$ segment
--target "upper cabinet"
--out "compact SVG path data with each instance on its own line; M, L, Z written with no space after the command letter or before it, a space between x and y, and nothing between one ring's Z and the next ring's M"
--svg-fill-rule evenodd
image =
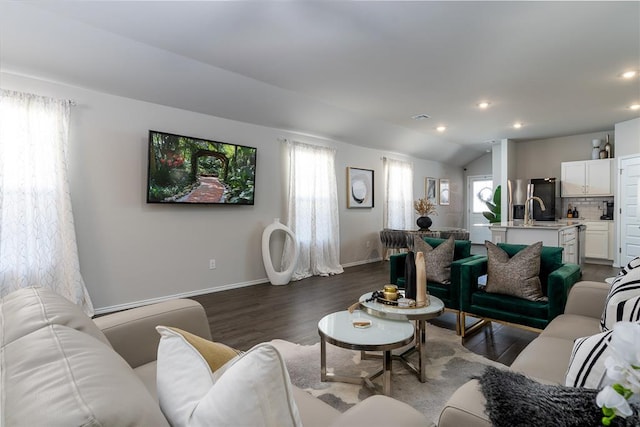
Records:
M612 177L613 159L601 159L597 160L566 162L561 163L561 197L605 196L609 196L613 195Z

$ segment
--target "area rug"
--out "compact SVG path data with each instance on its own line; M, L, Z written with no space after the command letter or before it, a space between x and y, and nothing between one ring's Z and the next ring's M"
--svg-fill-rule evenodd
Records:
M427 382L422 383L398 361L393 361L392 384L392 397L409 404L421 412L435 425L443 406L456 389L472 377L481 375L487 365L505 368L505 366L469 351L461 343L461 338L452 331L427 324ZM364 386L334 382L320 382L320 343L308 346L296 344L282 340L274 340L270 342L280 351L284 358L293 384L309 392L342 412L375 393ZM378 359L361 360L360 352L340 348L327 343L327 371L343 375L364 376L374 373L382 367L382 361ZM417 356L414 352L409 358L415 364ZM376 378L373 383L380 385L382 378Z

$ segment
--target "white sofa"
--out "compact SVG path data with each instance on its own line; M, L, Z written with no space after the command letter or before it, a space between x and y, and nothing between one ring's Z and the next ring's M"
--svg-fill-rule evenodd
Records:
M539 336L535 339L523 350L512 364L510 369L549 384L564 384L575 339L600 333L600 322L609 288L606 283L583 281L575 284L570 291L564 313L551 321ZM485 411L486 400L481 391L477 380L472 380L459 388L450 398L440 414L438 427L459 427L492 426Z
M0 378L0 425L13 426L162 426L168 424L157 402L156 387L156 353L160 337L154 328L158 325L174 326L211 340L208 321L203 307L195 301L183 299L160 303L90 319L75 305L50 291L39 288L29 288L17 291L3 298L0 304ZM372 396L342 414L324 402L299 389L294 389L295 398L304 426L423 426L428 424L422 415L406 404L385 396Z

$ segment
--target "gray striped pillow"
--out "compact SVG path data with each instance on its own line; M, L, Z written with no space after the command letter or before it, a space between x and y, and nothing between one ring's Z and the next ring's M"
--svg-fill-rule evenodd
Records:
M600 324L600 330L605 331L610 330L616 322L623 320L635 321L640 319L638 318L640 309L636 307L635 312L635 319L633 316L634 310L632 307L633 303L629 303L630 299L640 296L640 257L633 259L627 266L625 266L612 283L601 319Z
M582 387L594 389L599 389L606 373L604 361L610 352L609 347L613 331L612 330L585 337L579 338L575 340L565 380L565 385L572 387Z

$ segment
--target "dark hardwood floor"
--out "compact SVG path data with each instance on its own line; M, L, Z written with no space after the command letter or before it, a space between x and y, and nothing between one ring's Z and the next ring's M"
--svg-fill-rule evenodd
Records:
M313 344L319 341L317 323L324 315L344 309L356 302L363 293L379 289L389 280L389 262L377 262L348 268L343 274L327 277L313 277L282 286L264 284L192 297L205 307L210 323L213 339L239 349L245 350L258 343L278 338L301 344ZM526 345L536 337L536 333L495 323L463 341L465 347L476 353L509 366ZM617 274L618 268L587 263L583 271L582 279L600 281ZM434 325L455 330L455 314L447 312L440 317L431 321Z

